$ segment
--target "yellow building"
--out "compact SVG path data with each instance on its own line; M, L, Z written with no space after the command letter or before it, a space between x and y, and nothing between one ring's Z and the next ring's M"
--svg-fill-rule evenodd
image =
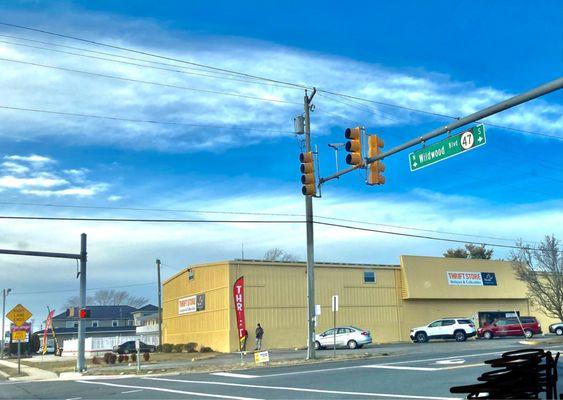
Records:
M515 278L510 262L410 256L401 256L399 265L368 265L321 263L315 265L316 303L322 307L318 320L317 333L332 327L331 297L339 295L338 325L353 325L371 331L374 341L382 343L409 340L409 329L445 317L471 317L478 323L515 312L536 316L541 323L544 333L553 321L536 309L527 297L525 284ZM246 325L250 335L248 348L252 348L256 324L260 323L265 330L263 348L289 348L306 346L307 329L306 290L306 267L304 263L295 263L242 260L236 260L190 266L163 283L163 343L185 343L192 342L223 352L238 351L238 339L232 286L238 277L245 276L244 294Z

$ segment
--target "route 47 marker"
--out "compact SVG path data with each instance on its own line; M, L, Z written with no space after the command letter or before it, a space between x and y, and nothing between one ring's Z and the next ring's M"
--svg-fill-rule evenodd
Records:
M415 151L409 154L409 162L411 171L415 171L430 165L483 145L486 143L486 138L484 125L473 126L471 129L460 134L454 135L436 143Z

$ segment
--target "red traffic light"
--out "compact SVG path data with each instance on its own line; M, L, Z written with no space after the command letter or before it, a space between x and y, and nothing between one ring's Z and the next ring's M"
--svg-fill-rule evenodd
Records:
M79 318L83 319L84 318L90 318L91 316L91 310L89 309L80 309L79 312Z

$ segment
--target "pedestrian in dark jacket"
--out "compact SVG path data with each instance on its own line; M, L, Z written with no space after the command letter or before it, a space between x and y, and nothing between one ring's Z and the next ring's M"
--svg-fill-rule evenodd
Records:
M262 339L263 337L264 331L260 324L258 322L257 327L255 332L256 338L256 346L255 350L261 350Z

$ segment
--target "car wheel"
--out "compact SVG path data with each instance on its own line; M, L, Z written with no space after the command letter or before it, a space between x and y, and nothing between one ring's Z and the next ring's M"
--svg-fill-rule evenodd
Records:
M466 341L467 337L465 332L461 331L456 331L454 334L455 340L458 342L462 342Z
M532 338L533 336L533 332L531 330L527 329L525 331L524 329L524 334L526 338Z
M356 349L358 346L356 341L354 340L350 340L347 344L348 348L351 349Z
M315 350L320 350L321 348L320 342L316 341L315 340L314 346Z
M557 328L555 331L556 335L560 336L563 335L563 328Z
M428 340L427 336L425 332L418 332L416 335L416 339L418 343L423 343L427 341Z
M493 336L492 332L488 331L485 331L483 334L483 338L489 340L490 338L491 340Z

